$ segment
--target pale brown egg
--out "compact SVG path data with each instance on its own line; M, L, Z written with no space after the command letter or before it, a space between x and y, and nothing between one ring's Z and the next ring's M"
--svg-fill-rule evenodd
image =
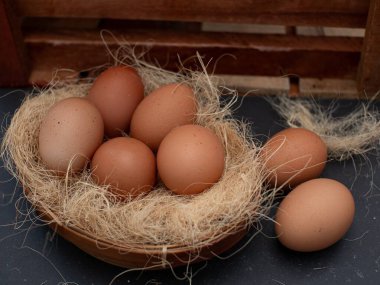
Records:
M48 169L56 171L59 175L65 173L71 163L71 171L75 172L83 169L85 165L92 157L94 153L103 140L104 132L104 127L102 118L97 108L86 99L74 97L62 100L52 106L42 121L39 134L39 153L42 160Z
M343 237L350 227L353 221L355 210L355 206L353 197L350 191L341 183L332 179L321 178L308 181L301 184L288 194L280 204L277 211L275 220L276 220L275 230L279 240L286 247L295 251L308 252L321 250L330 246L335 243Z
M288 128L274 135L264 146L261 153L267 170L269 171L269 182L273 185L279 186L283 184L293 187L303 182L320 176L325 166L327 158L327 148L323 140L315 133L306 129L300 128Z
M149 192L155 183L156 177L156 166L155 157L152 151L144 144L136 139L124 137L119 137L110 140L101 145L94 155L91 164L91 169L94 181L101 185L112 185L109 190L123 199L137 196Z
M219 180L223 173L225 164L224 157L224 148L219 138L210 130L201 126L195 125L185 125L173 129L163 140L159 148L157 155L157 164L159 175L166 186L175 193L184 195L197 194L210 187Z
M130 136L139 139L149 146L152 150L156 151L164 137L174 128L182 125L191 124L194 122L197 109L196 102L193 91L188 85L173 83L158 88L149 95L139 104L132 117L130 132Z
M123 131L128 131L133 113L139 103L140 103L144 96L144 87L141 79L136 70L131 67L123 66L116 66L108 69L99 75L91 88L87 97L99 110L103 118L105 126L105 134L110 137L120 136Z

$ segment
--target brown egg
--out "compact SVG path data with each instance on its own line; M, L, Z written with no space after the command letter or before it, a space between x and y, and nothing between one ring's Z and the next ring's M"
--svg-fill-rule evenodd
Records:
M97 148L102 142L104 134L104 127L102 118L96 107L87 100L82 98L76 98L72 97L61 101L52 106L43 120L40 127L39 140L39 150L40 156L46 167L60 174L65 173L71 161L71 170L75 172L83 169L85 165L92 157Z
M118 137L110 140L101 145L94 155L91 164L92 173L95 181L101 185L111 185L110 191L124 199L137 196L150 191L155 182L156 170L156 166L155 157L152 151L144 144L136 139L124 137Z
M286 196L279 206L276 216L276 221L275 230L281 243L290 249L297 251L306 252L317 251L328 247L335 243L343 237L351 225L353 221L355 209L354 199L351 193L344 185L337 181L331 179L319 178L302 183Z
M154 91L141 102L133 115L131 123L130 135L142 141L149 146L152 150L156 151L164 137L175 127L187 124L191 124L194 122L197 109L196 102L193 91L188 85L173 83L159 88Z
M173 129L164 139L159 148L157 156L157 166L160 177L166 186L175 193L186 195L199 193L210 187L219 180L223 173L224 169L224 149L222 144L218 137L209 129L196 125L186 125Z
M262 156L265 162L265 166L270 172L269 180L272 185L280 185L285 184L293 187L303 182L320 176L325 166L327 158L327 148L325 144L319 136L313 132L302 128L288 128L274 135L264 146L262 150Z
M105 134L110 137L120 136L122 131L128 131L133 112L144 97L144 87L141 79L136 70L131 67L123 66L116 66L108 69L102 73L100 75L94 82L87 97L99 110L103 118L105 126Z

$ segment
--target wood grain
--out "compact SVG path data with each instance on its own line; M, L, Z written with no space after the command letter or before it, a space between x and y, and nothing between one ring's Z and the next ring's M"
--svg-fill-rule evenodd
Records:
M207 22L259 23L266 24L299 25L335 26L348 27L365 27L366 17L368 12L369 0L336 0L332 1L324 0L315 1L307 0L290 1L276 0L242 0L238 1L232 0L210 0L206 1L202 0L185 1L145 0L136 1L132 0L112 0L108 1L100 0L69 0L65 1L55 0L46 1L42 0L16 0L15 4L19 15L29 17L58 17L130 19L180 21Z
M5 87L10 87L24 85L28 82L28 65L21 33L21 28L19 19L13 14L13 9L9 0L0 0L0 64L1 68L0 73L0 86Z
M380 90L380 21L380 0L371 0L371 6L367 24L366 31L362 53L359 69L358 76L358 85L359 91L364 91L362 95L372 95Z
M150 49L145 60L159 64L163 67L170 70L178 70L180 64L178 60L178 55L186 67L194 69L200 68L193 56L198 52L203 56L204 63L208 63L208 71L220 74L241 74L280 76L292 74L310 77L355 78L362 42L361 38L321 37L302 37L283 35L262 35L204 32L206 33L189 32L185 34L177 31L129 31L114 31L112 36L107 33L103 34L104 40L111 49L115 49L123 42L135 46L136 52ZM107 53L98 31L43 31L33 30L26 32L25 42L29 49L34 70L48 70L52 71L58 68L71 68L77 70L85 70L111 61L111 57ZM115 39L124 39L121 43Z

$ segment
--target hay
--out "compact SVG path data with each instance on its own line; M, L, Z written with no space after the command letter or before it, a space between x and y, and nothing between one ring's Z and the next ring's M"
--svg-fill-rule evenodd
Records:
M78 229L97 239L104 240L114 244L141 246L154 245L158 246L175 245L182 245L195 250L213 244L216 240L259 221L264 217L273 201L274 191L263 186L265 178L263 164L259 159L259 147L253 142L245 125L231 118L230 108L236 98L234 91L229 91L233 96L231 102L221 109L220 104L221 89L216 86L214 79L203 72L185 72L180 74L167 71L146 63L135 56L128 50L117 62L134 66L142 77L147 95L154 89L164 84L175 82L185 82L194 88L198 103L197 124L211 128L222 141L226 151L226 166L222 177L218 183L201 194L190 197L174 195L161 184L147 195L126 203L121 203L107 191L107 186L98 186L92 181L90 173L86 170L78 176L67 175L63 177L54 176L43 167L38 152L38 139L40 123L50 107L56 102L65 98L75 96L79 97L87 95L90 83L72 83L58 84L40 92L35 96L28 96L15 114L2 142L2 156L8 168L28 192L27 197L30 202L52 215L56 223Z
M333 116L335 106L332 104L325 109L313 99L293 99L284 95L273 98L267 98L275 110L285 119L286 123L289 127L301 127L312 131L319 135L327 145L329 158L341 161L351 158L355 155L363 155L369 151L377 148L380 136L380 115L379 111L371 111L371 101L364 102L358 106L355 110L345 117L338 118Z

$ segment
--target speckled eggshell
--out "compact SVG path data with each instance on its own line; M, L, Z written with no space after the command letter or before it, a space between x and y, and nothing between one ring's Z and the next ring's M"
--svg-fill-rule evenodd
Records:
M136 70L131 67L123 66L117 66L109 68L97 77L92 86L87 97L92 102L93 102L100 112L103 118L105 126L105 132L108 137L122 136L122 132L127 132L129 129L131 118L138 104L143 100L144 94L144 87L141 79Z
M82 170L89 159L91 159L94 153L103 140L104 132L104 127L102 118L96 107L87 100L82 98L70 98L60 101L52 106L42 121L39 134L39 153L42 160L48 169L56 171L59 174L65 174L71 160L71 170L75 172Z
M130 136L139 139L149 146L152 150L156 151L164 137L174 128L186 124L191 124L194 122L197 109L196 100L193 91L188 85L173 83L161 87L155 90L144 99L138 106L132 118L130 132Z
M218 137L210 130L204 127L196 125L184 125L174 129L165 137L160 146L157 155L157 164L159 175L166 186L176 194L186 195L197 194L210 187L219 180L223 173L225 165L224 157L225 158L223 145Z
M265 166L269 173L269 182L273 185L279 186L283 184L293 187L305 181L319 177L325 167L327 158L327 148L324 142L318 135L313 132L303 128L289 128L275 134L264 146L261 153L264 160Z
M301 184L288 194L280 204L277 211L275 219L276 221L275 230L279 240L286 247L293 250L303 252L309 252L321 250L334 244L343 237L350 227L353 221L355 210L355 206L353 196L346 186L339 182L331 179L321 178L308 181Z

